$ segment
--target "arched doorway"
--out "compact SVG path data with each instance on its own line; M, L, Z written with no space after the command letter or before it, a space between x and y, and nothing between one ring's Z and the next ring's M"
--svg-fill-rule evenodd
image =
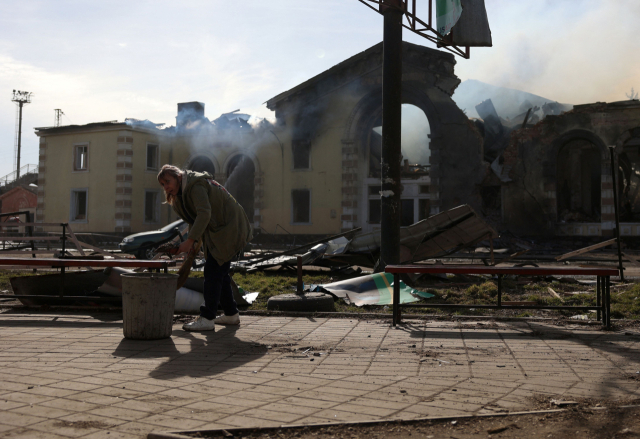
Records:
M618 157L618 175L617 173L620 205L620 220L627 222L636 222L640 221L640 127L633 130L629 130L633 133L625 143Z
M189 165L189 169L198 172L207 172L215 177L215 166L212 161L208 157L201 155L192 158Z
M556 191L558 220L562 222L601 222L601 189L602 159L600 149L593 143L585 139L575 139L567 141L560 149L557 160L557 184Z
M402 129L401 152L402 156L401 181L403 188L401 203L401 226L408 226L429 216L430 210L430 180L429 176L430 142L430 124L424 111L415 105L403 103L401 125ZM373 224L380 224L380 188L382 141L382 123L381 115L375 119L368 133L369 170L368 175L369 179L375 179L368 186L368 223Z
M255 169L255 166L252 159L246 155L238 154L230 159L226 172L227 178L225 186L238 202L243 207L248 218L253 224L254 210Z

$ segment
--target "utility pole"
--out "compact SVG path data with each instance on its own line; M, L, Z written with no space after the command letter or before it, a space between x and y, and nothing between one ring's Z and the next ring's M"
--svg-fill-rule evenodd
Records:
M401 161L401 115L402 93L402 22L403 12L395 7L386 7L385 5L402 7L402 2L398 0L384 0L380 10L384 17L382 83L382 143L381 166L381 234L380 259L378 270L382 271L386 266L400 263L400 237Z
M59 127L60 126L61 116L64 115L63 111L60 109L54 109L55 114L54 125L55 127Z
M22 107L26 104L31 103L31 97L32 93L30 92L15 90L13 90L12 101L18 103L18 111L16 123L16 134L14 155L15 155L16 176L16 180L18 180L20 176L20 164L21 142Z

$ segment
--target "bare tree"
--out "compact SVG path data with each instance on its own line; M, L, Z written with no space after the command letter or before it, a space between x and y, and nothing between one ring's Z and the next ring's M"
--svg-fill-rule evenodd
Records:
M628 99L633 100L638 100L638 92L634 92L634 88L632 87L631 91L629 94L625 94Z

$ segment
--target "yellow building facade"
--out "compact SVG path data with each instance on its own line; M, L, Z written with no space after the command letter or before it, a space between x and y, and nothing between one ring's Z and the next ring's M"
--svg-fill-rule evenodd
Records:
M330 235L357 227L369 231L379 227L380 184L379 167L381 109L382 45L378 44L266 102L275 113L277 121L249 124L248 115L225 114L212 121L204 117L204 104L197 102L179 103L175 127L162 128L147 121L109 122L75 126L35 129L40 141L40 165L37 220L44 222L69 222L75 231L105 233L133 233L160 228L176 218L165 200L155 176L162 164L169 163L183 168L209 172L232 193L245 209L257 233L307 235ZM469 200L468 187L473 188L481 176L482 139L450 97L460 81L453 74L453 56L404 42L403 51L403 102L414 105L423 111L431 128L431 140L420 147L428 153L422 163L405 163L403 169L403 225L409 225L429 215ZM455 163L455 172L442 173L440 164L444 161Z

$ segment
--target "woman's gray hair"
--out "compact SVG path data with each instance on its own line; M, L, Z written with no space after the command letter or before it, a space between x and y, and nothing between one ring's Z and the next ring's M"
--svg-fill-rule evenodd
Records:
M166 164L162 166L162 167L157 176L158 182L162 178L169 176L175 178L179 183L183 172L180 168L172 165ZM165 191L166 204L167 203L172 205L175 198L174 195L169 194Z

